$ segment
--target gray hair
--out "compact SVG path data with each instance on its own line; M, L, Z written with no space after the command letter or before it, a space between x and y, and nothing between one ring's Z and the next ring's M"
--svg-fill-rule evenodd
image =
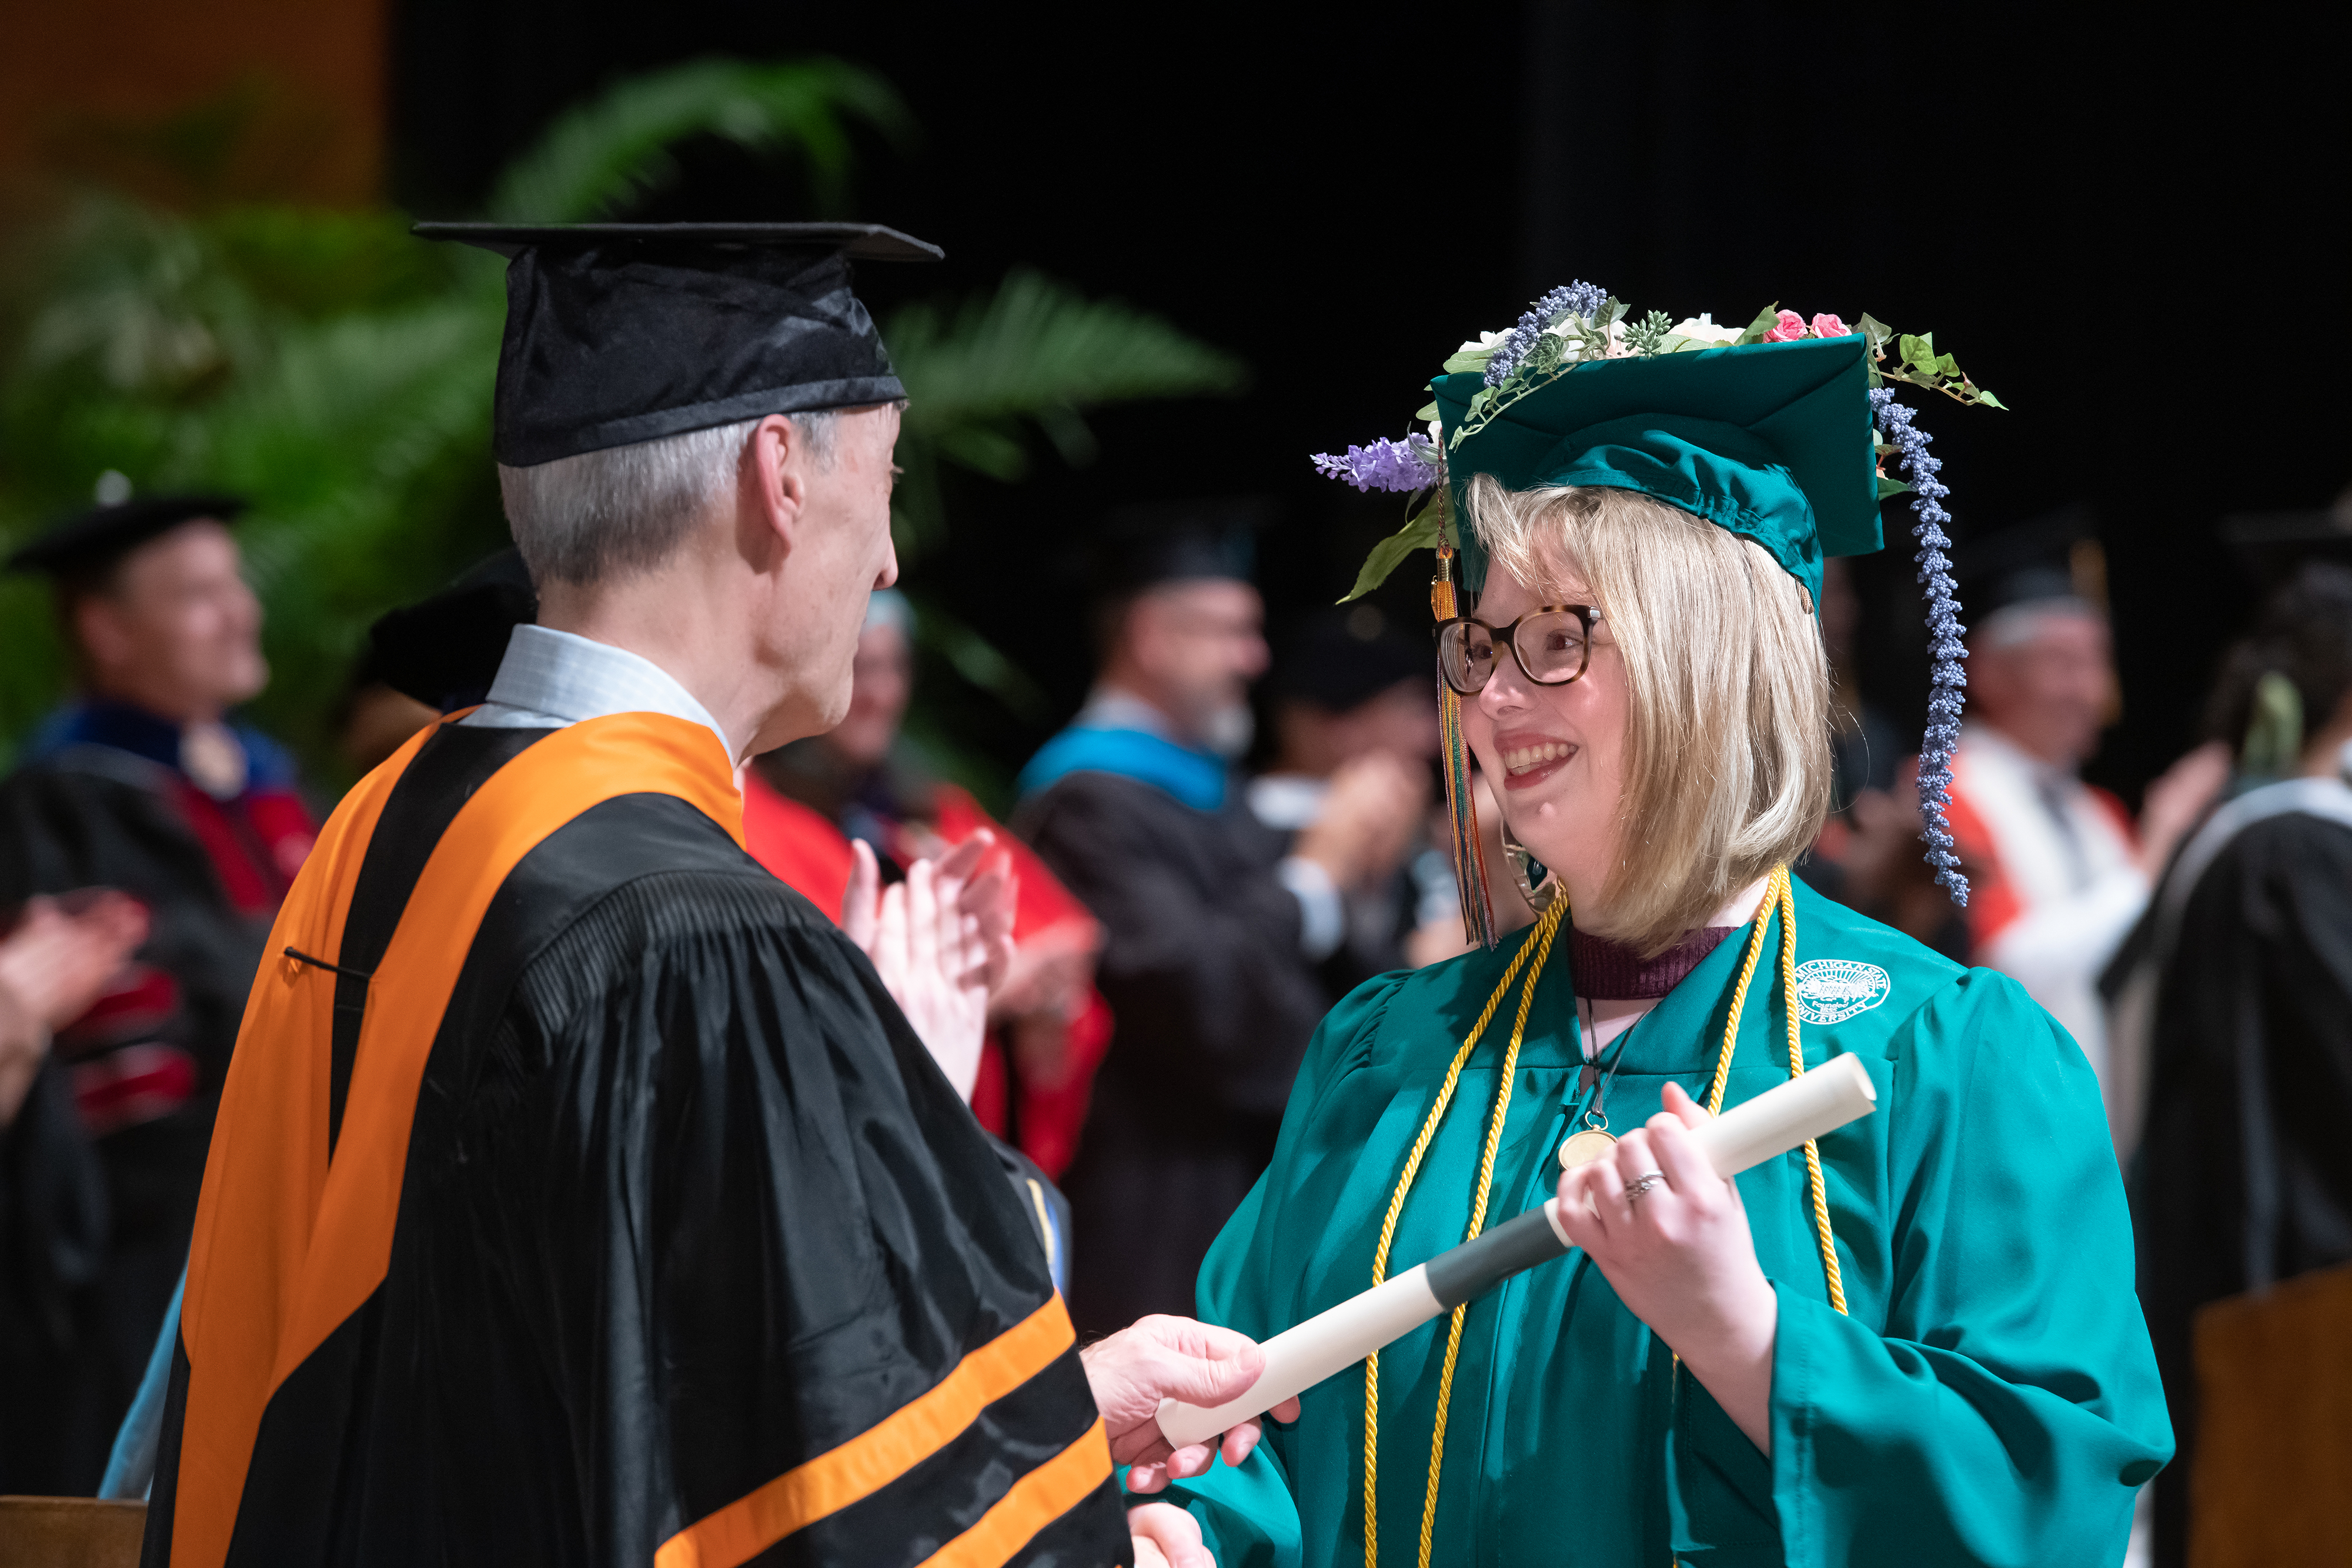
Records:
M616 574L650 570L661 565L697 526L725 502L736 485L746 446L761 421L754 419L616 447L583 453L530 466L498 466L500 486L511 533L533 580L590 585ZM787 416L820 467L831 465L837 410L795 412Z

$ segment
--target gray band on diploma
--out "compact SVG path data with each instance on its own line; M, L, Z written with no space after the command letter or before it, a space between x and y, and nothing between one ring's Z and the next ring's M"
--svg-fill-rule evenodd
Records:
M1174 1448L1202 1442L1361 1361L1417 1326L1481 1294L1510 1275L1565 1253L1570 1246L1552 1213L1555 1199L1265 1341L1265 1367L1247 1393L1213 1409L1164 1400L1157 1415L1163 1435ZM1724 1113L1692 1133L1716 1171L1726 1178L1801 1145L1874 1110L1875 1090L1859 1060L1842 1055Z

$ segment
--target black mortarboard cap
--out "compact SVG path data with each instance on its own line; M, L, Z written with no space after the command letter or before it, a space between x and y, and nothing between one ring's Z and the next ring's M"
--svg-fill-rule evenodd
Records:
M2088 504L2075 503L1981 537L1961 540L1953 552L1971 624L1980 625L2000 612L2031 604L2077 601L2104 611L2106 603L2104 554L2098 539L2096 514Z
M2269 590L2287 581L2307 559L2352 563L2352 490L2348 490L2328 509L2232 514L2222 520L2221 536L2260 586Z
M6 570L65 575L97 568L184 524L201 518L230 523L247 507L241 498L215 495L173 495L147 497L100 505L58 522L13 551L5 563Z
M1095 588L1098 595L1129 594L1163 583L1206 580L1254 580L1255 559L1255 532L1271 522L1271 507L1261 498L1240 497L1135 504L1110 512L1096 542Z
M851 290L851 260L932 261L943 256L938 248L881 225L856 224L597 224L557 225L438 223L415 225L420 237L461 241L509 256L507 317L497 382L493 444L498 462L515 467L774 414L893 402L906 396L866 309Z
M1399 632L1376 604L1361 603L1319 611L1284 643L1273 674L1276 695L1306 702L1334 714L1344 714L1407 680L1427 684L1433 679L1433 653L1426 634L1417 639Z
M416 603L386 612L370 627L366 652L353 684L378 682L446 713L484 699L504 656L514 626L536 621L537 596L519 552L509 548L484 559L449 588Z

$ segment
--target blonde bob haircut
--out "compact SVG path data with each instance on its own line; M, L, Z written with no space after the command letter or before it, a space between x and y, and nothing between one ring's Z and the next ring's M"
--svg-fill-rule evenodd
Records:
M1735 893L1802 854L1818 836L1831 799L1831 692L1826 656L1806 590L1759 545L1641 492L1608 487L1545 487L1514 492L1481 474L1467 487L1469 520L1495 563L1548 597L1579 579L1602 613L1627 674L1629 719L1621 816L1623 851L1601 894L1606 916L1579 926L1654 956L1707 920Z

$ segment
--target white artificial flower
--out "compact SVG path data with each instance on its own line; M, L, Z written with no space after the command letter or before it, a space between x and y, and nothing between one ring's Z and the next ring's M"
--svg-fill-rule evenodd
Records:
M1507 336L1507 332L1481 331L1476 340L1461 343L1456 354L1486 353L1490 354L1500 347Z
M1715 344L1728 344L1737 342L1744 334L1744 329L1715 325L1709 314L1703 313L1696 318L1684 320L1672 329L1674 334L1685 338Z

